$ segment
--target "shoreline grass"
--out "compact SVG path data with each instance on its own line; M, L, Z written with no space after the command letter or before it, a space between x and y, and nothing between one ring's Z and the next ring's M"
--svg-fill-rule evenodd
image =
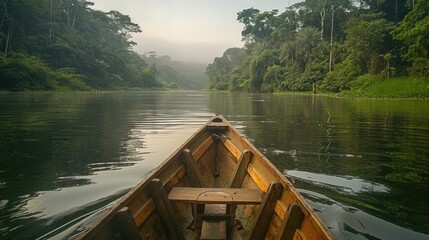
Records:
M429 99L429 80L423 78L413 77L399 77L387 79L384 79L378 76L370 75L365 75L360 77L355 81L351 85L351 89L340 92L338 95L344 97L359 97L393 99Z
M316 96L327 96L347 98L362 98L385 99L422 99L429 100L429 80L422 77L398 77L389 79L374 75L367 75L369 74L360 77L351 83L351 89L342 91L338 93L326 92L317 92ZM97 89L81 90L78 91L69 89L65 90L62 89L48 90L18 91L19 92L119 92L123 91L127 92L144 91L182 91L185 89L155 88L144 88L122 87L113 87L115 88L101 90ZM298 95L312 95L314 94L308 91L306 92L275 92L270 94L281 95L285 94ZM212 92L230 92L228 91L224 91L209 89L204 89L201 91ZM12 92L2 89L0 93L7 93Z

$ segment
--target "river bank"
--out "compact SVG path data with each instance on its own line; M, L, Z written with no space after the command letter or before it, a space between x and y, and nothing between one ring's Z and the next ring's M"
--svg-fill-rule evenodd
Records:
M387 79L388 78L384 79L378 76L368 75L360 77L355 81L351 83L350 90L341 91L338 95L345 97L360 97L377 98L400 99L429 99L429 82L427 79L416 77L399 77Z

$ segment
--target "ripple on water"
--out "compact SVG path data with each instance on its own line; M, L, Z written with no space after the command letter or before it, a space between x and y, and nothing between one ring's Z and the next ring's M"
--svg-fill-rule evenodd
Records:
M304 196L310 206L314 209L333 235L335 239L370 239L374 240L383 239L399 239L397 240L406 239L421 240L428 239L429 235L427 235L410 230L381 219L356 208L344 205L324 195L307 190L299 189L300 193Z
M356 194L364 192L372 192L387 193L391 190L389 188L381 184L372 182L366 180L351 176L334 176L323 174L314 173L302 171L292 170L285 170L284 173L287 177L294 179L298 179L328 188L330 188L342 193L351 194Z

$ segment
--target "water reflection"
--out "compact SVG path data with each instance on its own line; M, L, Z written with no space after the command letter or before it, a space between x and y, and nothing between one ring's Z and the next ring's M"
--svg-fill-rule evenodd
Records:
M309 172L292 170L284 170L284 174L292 180L297 179L304 181L310 182L319 186L329 188L333 190L347 194L357 194L365 192L372 192L387 193L389 192L389 188L381 184L376 183L361 179L351 176L332 176L324 174L318 174Z
M429 105L423 101L397 101L346 99L316 96L292 95L213 93L210 99L210 106L229 116L246 127L241 130L281 171L295 174L287 176L300 188L320 193L343 204L363 211L384 221L421 232L429 233L429 206L426 201L429 194L429 151L427 147L429 140L427 133L429 126ZM371 236L355 234L350 239L370 238ZM343 230L352 224L342 224ZM337 236L341 239L349 239L343 236ZM254 99L264 99L255 103ZM384 232L381 226L377 231Z
M2 204L0 211L0 238L32 239L42 235L49 238L58 233L57 228L64 229L83 215L96 211L100 206L114 200L132 187L169 155L213 114L205 110L205 95L188 92L148 93L119 93L27 94L9 94L1 95L0 134L9 140L0 142L0 154L6 158L0 161L0 181L5 183L0 186L0 200ZM203 105L194 105L199 102Z

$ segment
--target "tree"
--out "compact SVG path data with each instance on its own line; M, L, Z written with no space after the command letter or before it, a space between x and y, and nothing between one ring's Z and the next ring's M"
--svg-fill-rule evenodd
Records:
M325 34L329 29L329 25L325 25L326 19L332 19L331 13L327 8L331 6L335 6L337 12L336 13L338 20L334 22L334 29L336 33L336 39L341 38L342 30L343 26L342 25L345 21L353 12L356 9L350 0L306 0L295 4L291 7L298 13L301 24L303 28L308 27L315 27L319 29L320 33L320 39L323 40L325 39Z
M383 13L385 19L392 22L397 22L401 21L406 14L407 14L408 10L406 7L407 3L408 0L363 0L362 7L363 5L364 11L361 12L364 13ZM414 2L414 0L410 1Z
M89 6L93 6L94 4L93 2L89 2L85 0L61 0L64 5L63 9L67 16L67 26L68 26L74 29L77 18L79 15L81 16L85 14L85 13L89 11ZM72 19L70 18L73 17Z
M59 89L64 90L87 90L90 88L82 81L82 77L77 74L71 69L62 69L54 70L49 67L45 62L38 58L33 56L28 56L24 54L17 53L8 58L0 57L0 73L1 78L0 83L0 89L6 89L12 91L49 90L55 90Z
M352 81L357 79L357 77L363 73L359 63L356 58L349 56L342 62L336 65L333 71L329 72L326 77L320 85L320 88L323 90L333 92L339 92L343 90L347 90L350 89L350 84Z
M264 75L263 83L261 89L262 92L269 92L280 91L281 89L281 84L284 79L286 70L284 67L277 65L273 65L268 67L265 74Z
M332 66L333 50L333 43L334 25L334 14L335 12L334 7L335 6L331 5L331 21L330 44L329 62L329 72L333 71L332 70Z
M316 52L316 48L320 42L320 34L316 28L312 27L307 27L302 29L298 32L296 36L297 48L298 55L301 57L304 68L307 65L311 65L311 64L315 57Z
M262 13L257 9L250 8L242 11L237 14L237 20L245 25L244 30L243 28L242 34L243 40L247 42L256 41L265 41L269 39L274 29L282 22L277 18L278 10L267 11Z
M14 1L8 0L1 3L0 8L2 13L0 26L0 37L4 37L2 42L0 39L0 43L4 44L2 47L6 55L14 51L24 51L26 48L26 35L31 35L36 34L38 28L44 30L43 17L43 13L44 9L38 0L18 1Z
M244 24L245 25L243 30L241 34L243 38L242 40L248 42L252 41L255 37L253 33L253 29L256 19L257 15L261 12L257 9L251 8L247 9L245 9L237 13L237 21Z
M405 44L405 59L409 60L413 63L412 72L419 75L429 76L429 14L428 16L429 8L429 1L418 1L412 10L408 13L400 24L398 28L393 31L394 37Z
M10 21L11 21L8 11L7 5L7 1L4 1L0 6L0 12L2 16L1 20L0 21L0 30L2 30L0 37L0 47L4 41L4 55L7 57L10 44L11 32L11 25Z
M218 57L214 59L213 63L208 65L206 69L206 72L209 78L210 89L226 90L231 89L237 89L237 84L240 83L236 80L240 77L240 69L242 65L245 55L245 50L241 48L229 48L224 52L222 57Z
M206 72L209 77L210 88L214 89L218 89L218 86L227 86L228 84L228 75L231 69L231 67L227 59L223 57L218 57L214 59L213 63L208 65L206 69Z
M297 13L293 7L288 7L286 11L278 15L277 19L278 23L278 25L273 31L271 35L275 43L277 43L278 47L292 40L297 30L300 26L300 21L298 17L299 17Z
M297 48L298 42L296 41L288 41L284 43L281 49L280 56L280 60L284 63L286 64L287 62L296 63L297 57Z
M40 82L46 82L50 84L32 84L32 78L22 78L0 71L0 78L25 83L13 85L19 90L20 86L26 90L45 89L57 89L57 84L69 85L77 79L84 80L86 84L94 88L136 87L159 86L159 82L154 82L149 70L142 74L148 66L131 48L135 43L131 41L132 34L141 32L140 27L131 21L130 17L114 10L108 13L91 9L92 2L84 0L63 0L59 1L45 0L27 0L23 1L11 0L0 1L0 50L9 58L13 58L13 62L8 62L4 66L14 66L22 76L32 76L32 73L42 72L50 74L38 74ZM29 67L30 63L41 67L36 69ZM17 54L24 54L24 57L16 57Z
M312 64L315 59L317 55L317 48L321 42L320 41L320 34L316 28L312 27L307 27L299 31L296 36L297 48L298 56L302 57L301 58L301 65L305 69L307 73L311 73L313 68ZM308 81L312 83L312 89L313 93L316 93L316 82L320 79L316 78L312 78L312 74L306 74Z
M117 11L111 10L113 11L108 12L107 15L110 19L110 23L113 29L113 32L118 35L121 39L125 40L126 44L127 44L127 48L131 48L132 46L136 45L136 43L128 40L132 37L131 33L137 33L142 32L140 28L137 24L133 23L128 15L124 15Z
M271 50L266 49L254 55L250 62L250 91L254 92L255 91L259 91L261 90L261 86L263 82L266 71L270 66L275 65L278 61L277 51Z
M322 42L324 38L325 19L326 13L326 8L327 0L319 0L317 1L318 5L318 10L320 17L320 38Z
M347 37L345 43L351 55L357 59L360 63L365 72L372 74L378 74L383 68L381 65L383 62L382 56L390 50L391 48L392 39L390 33L393 29L393 23L387 21L378 14L368 14L366 15L361 15L360 18L354 17L348 21L346 29Z
M410 0L304 0L287 8L284 12L272 11L261 12L253 8L246 9L238 13L237 20L244 24L242 35L245 45L243 49L245 53L240 65L232 65L227 59L217 58L207 69L213 87L217 84L223 89L237 89L253 91L306 91L311 90L311 85L315 93L317 83L322 82L321 86L324 90L337 91L348 89L352 81L364 74L381 74L390 77L396 73L405 71L392 71L399 68L406 69L408 65L407 61L412 63L412 72L419 72L424 75L429 73L428 46L427 20L428 1ZM395 26L411 8L414 10L400 23L400 30L395 30L395 40L391 33ZM396 39L405 44L406 58L399 58L401 44Z

